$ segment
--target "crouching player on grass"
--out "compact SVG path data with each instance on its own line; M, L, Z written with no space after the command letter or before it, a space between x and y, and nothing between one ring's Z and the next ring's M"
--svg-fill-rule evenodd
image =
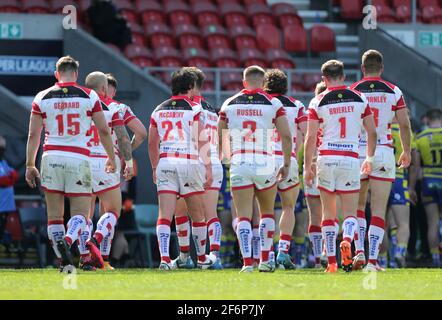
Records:
M170 225L176 210L177 196L184 198L192 223L192 233L198 257L198 267L205 269L211 266L215 261L205 254L206 248L207 227L204 210L204 192L212 186L212 167L209 154L202 152L203 147L207 142L204 136L205 132L201 118L203 114L202 105L191 100L195 95L195 84L197 80L195 73L187 69L181 69L172 73L172 97L161 104L155 109L151 116L149 132L149 155L153 173L153 178L158 190L159 210L159 217L157 225L157 235L161 257L160 270L172 270L172 264L169 254L170 238ZM204 166L200 165L203 160Z

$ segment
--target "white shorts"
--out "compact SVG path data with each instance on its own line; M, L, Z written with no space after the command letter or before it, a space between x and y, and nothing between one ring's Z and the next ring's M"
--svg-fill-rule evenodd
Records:
M181 197L185 198L192 195L204 193L205 172L202 164L197 161L190 161L186 159L166 158L161 158L158 165L157 170L156 168L157 188L158 194L165 194L163 193L175 194Z
M355 193L360 191L360 169L359 160L356 158L341 156L319 156L318 158L317 165L318 189L329 192L344 193Z
M299 172L298 163L296 159L292 158L291 160L291 164L288 176L286 179L278 183L277 188L278 186L278 191L282 192L287 191L298 186L299 186L300 182L299 177ZM276 160L276 167L277 173L283 164L284 160L282 157L277 157Z
M233 156L230 167L230 175L231 191L250 188L254 188L258 191L263 191L271 188L275 186L277 177L276 162L274 157L266 156L258 156L254 157L242 157L239 161Z
M41 166L41 181L42 189L47 192L59 193L69 197L91 196L92 190L90 164L88 158L73 157L68 155L62 155L45 152L42 157Z
M375 153L375 159L373 164L373 168L372 172L369 176L365 175L361 175L361 180L365 180L370 179L386 181L391 182L395 182L396 172L396 162L393 148L386 146L377 146ZM359 155L360 166L361 166L366 157L366 147L361 147Z
M105 165L107 158L103 158L91 157L90 160L92 176L92 186L93 192L96 196L105 192L119 188L121 183L121 163L120 159L116 156L116 169L115 173L105 173Z
M317 198L320 197L320 192L318 188L317 187L317 177L315 177L312 187L310 187L304 182L304 191L305 197Z
M213 182L211 186L208 190L215 190L219 191L220 190L222 185L224 172L223 173L223 168L221 162L216 162L212 164L212 170Z

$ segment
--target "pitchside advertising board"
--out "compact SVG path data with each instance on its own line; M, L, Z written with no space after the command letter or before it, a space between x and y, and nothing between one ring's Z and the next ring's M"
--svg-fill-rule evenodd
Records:
M33 40L23 39L23 25L19 23L9 22L0 22L0 84L4 86L19 96L33 96L38 92L54 84L55 80L53 73L55 69L55 65L58 59L63 53L63 42L60 40Z

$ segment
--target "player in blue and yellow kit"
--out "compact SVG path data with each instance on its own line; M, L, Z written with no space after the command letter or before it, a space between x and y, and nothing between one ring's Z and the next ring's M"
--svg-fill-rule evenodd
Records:
M417 150L420 156L417 160L417 169L410 171L410 196L415 199L415 188L416 180L421 168L422 171L422 198L425 208L427 216L428 232L428 240L433 260L433 267L441 267L440 262L439 245L441 241L440 231L442 225L441 220L442 198L442 109L433 109L427 112L427 116L429 120L429 128L417 135L416 140Z
M392 223L390 223L390 239L391 241L390 261L394 260L400 268L406 267L406 259L407 247L410 234L409 222L410 220L410 201L408 189L408 170L401 168L397 168L395 180L392 187L389 200L389 211L390 217L389 222L394 221L394 228L391 228ZM393 123L391 127L395 157L397 163L402 152L402 147L400 137L400 131L398 123ZM416 145L414 138L412 136L411 150L415 153Z

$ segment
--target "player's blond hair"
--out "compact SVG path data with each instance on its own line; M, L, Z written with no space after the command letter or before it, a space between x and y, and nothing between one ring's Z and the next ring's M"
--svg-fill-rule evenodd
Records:
M315 96L319 95L320 94L326 90L327 88L327 87L324 81L322 81L316 84L315 93L314 91Z
M264 81L265 71L262 67L255 65L246 68L243 73L243 80L247 82L249 84L258 87L262 87Z
M108 82L108 79L105 73L98 71L97 71L90 73L86 78L85 83L87 87L96 91L99 91L103 86L107 86Z

